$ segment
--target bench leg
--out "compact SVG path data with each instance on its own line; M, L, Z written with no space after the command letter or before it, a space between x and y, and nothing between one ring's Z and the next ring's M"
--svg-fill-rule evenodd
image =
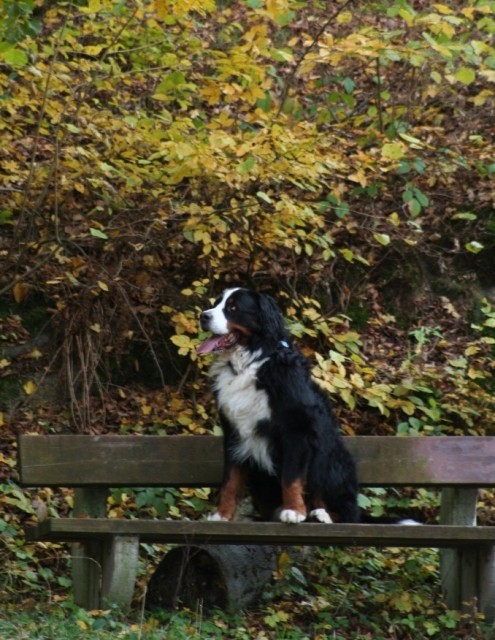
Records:
M474 546L473 548L451 549L440 549L440 569L442 588L447 606L452 609L459 609L472 610L473 604L481 613L485 613L486 621L491 622L495 619L495 555L494 548L490 546ZM441 515L440 520L442 524L450 524L476 526L476 506L478 494L477 489L469 488L465 489L453 488L447 488L442 490Z
M72 546L73 587L74 599L76 604L89 610L98 609L109 603L116 604L125 611L130 607L137 573L139 544L138 536L115 536L108 540L93 540ZM108 490L101 488L79 489L75 489L73 513L74 517L86 516L96 518L106 518Z
M452 609L461 609L463 602L468 602L477 596L477 549L470 550L464 549L440 549L440 571L442 588L447 606ZM441 524L450 525L463 525L474 526L476 522L476 506L478 493L477 489L469 488L446 488L442 490L440 517Z
M131 605L137 573L139 554L139 538L135 536L114 536L104 547L101 601L103 605L110 603L118 605L122 610L127 611Z
M482 548L479 553L478 563L479 569L479 599L478 603L479 611L485 615L485 620L490 624L495 623L495 546Z
M83 543L77 543L72 545L72 575L74 600L75 604L88 610L99 609L101 605L101 593L103 558L103 544L99 541L90 541Z
M74 602L79 606L89 610L102 608L110 604L116 605L126 612L131 605L137 573L139 550L139 538L134 536L116 536L107 541L91 541L81 544L73 545L72 554Z
M90 610L100 608L100 602L102 579L102 572L104 561L104 551L102 541L95 540L82 543L72 544L72 570L74 601L77 605ZM97 487L88 489L76 488L74 495L73 517L83 517L104 518L108 515L106 507L108 495L107 489Z

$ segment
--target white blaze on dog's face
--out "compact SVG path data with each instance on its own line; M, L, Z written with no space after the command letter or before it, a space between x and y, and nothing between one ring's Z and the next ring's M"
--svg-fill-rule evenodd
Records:
M225 290L219 302L212 308L203 313L203 317L207 319L207 329L217 335L223 335L228 334L230 330L225 312L227 299L239 288L234 288Z

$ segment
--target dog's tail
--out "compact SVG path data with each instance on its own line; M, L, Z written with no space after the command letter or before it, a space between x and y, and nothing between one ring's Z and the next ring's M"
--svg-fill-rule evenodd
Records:
M384 524L407 525L415 526L417 525L421 525L421 523L413 519L409 518L403 518L377 517L372 516L361 510L360 519L360 523L367 524Z

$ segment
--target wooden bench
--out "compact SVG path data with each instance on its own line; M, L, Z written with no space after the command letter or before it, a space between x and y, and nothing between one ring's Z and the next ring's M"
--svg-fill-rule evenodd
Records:
M441 547L441 576L444 593L448 607L459 608L476 597L478 610L484 612L488 620L495 620L495 585L494 558L495 526L475 526L478 487L495 487L495 437L346 437L346 443L357 460L360 484L366 487L437 487L442 489L440 524L419 526L303 523L299 525L237 521L222 522L175 520L115 519L107 517L108 488L125 487L216 487L221 483L223 460L221 438L209 436L86 436L82 435L42 436L23 435L18 440L21 484L28 487L75 487L73 518L49 518L26 529L26 538L31 541L78 542L73 548L73 573L75 602L87 608L99 608L105 600L129 607L135 583L139 543L223 544L410 547Z

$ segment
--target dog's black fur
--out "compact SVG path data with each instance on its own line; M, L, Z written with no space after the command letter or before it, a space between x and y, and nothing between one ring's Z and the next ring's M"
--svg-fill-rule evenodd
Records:
M224 479L218 509L211 519L232 519L240 492L244 484L248 486L255 505L264 519L276 518L286 522L300 522L307 518L332 523L330 513L341 522L355 523L364 520L357 503L358 485L356 466L341 437L327 395L311 378L308 361L292 343L277 305L271 296L241 288L227 290L211 309L201 314L201 327L215 333L198 348L198 353L214 352L217 356L210 370L225 441L225 466Z

